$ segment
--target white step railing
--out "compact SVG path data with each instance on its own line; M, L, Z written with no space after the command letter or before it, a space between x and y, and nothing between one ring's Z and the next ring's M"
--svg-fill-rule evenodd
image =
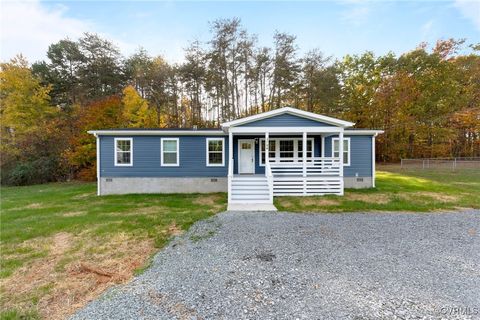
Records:
M272 191L273 195L319 195L332 194L343 195L343 175L340 164L340 158L326 157L309 157L305 164L297 159L282 158L280 162L276 162L273 158L266 169L266 176L268 171L267 170L271 170L272 178Z
M232 182L234 174L234 161L233 157L231 157L229 158L228 177L228 203L231 203L232 201Z
M267 179L268 186L269 192L269 200L272 204L273 202L273 174L271 168L270 163L266 163L265 168L265 172Z

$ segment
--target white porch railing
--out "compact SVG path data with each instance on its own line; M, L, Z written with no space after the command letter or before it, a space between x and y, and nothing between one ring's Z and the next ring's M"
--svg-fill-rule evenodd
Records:
M339 158L327 157L309 157L305 164L297 159L282 158L280 162L272 162L266 165L266 174L268 178L267 165L272 175L273 195L319 195L332 194L343 195L343 176Z

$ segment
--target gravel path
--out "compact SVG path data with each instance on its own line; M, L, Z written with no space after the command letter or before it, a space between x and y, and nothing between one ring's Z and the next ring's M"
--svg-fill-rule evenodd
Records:
M480 318L480 211L465 211L452 213L414 214L404 213L331 214L252 213L226 212L194 225L189 232L171 242L167 248L156 255L152 267L127 285L115 287L74 315L73 319L376 319L473 319Z

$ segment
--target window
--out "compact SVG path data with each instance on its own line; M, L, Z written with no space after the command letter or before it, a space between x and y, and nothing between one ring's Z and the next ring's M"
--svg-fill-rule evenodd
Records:
M222 138L207 138L206 141L207 154L207 158L206 160L207 166L224 166L224 139Z
M345 166L349 166L350 164L350 138L344 138L343 149L343 162ZM339 150L339 138L333 138L332 141L332 149L333 147L332 153L333 157L340 157Z
M164 166L179 166L179 139L177 138L162 138L161 141L161 165Z
M115 166L132 166L133 164L133 159L132 155L133 147L133 142L132 138L116 138L114 139L115 147Z
M294 145L294 141L292 140L280 140L279 143L280 149L279 155L281 163L282 162L293 162L294 154L295 154ZM281 159L283 158L284 160Z
M297 156L299 160L299 161L303 161L303 140L298 140ZM307 158L311 158L312 156L312 155L313 147L312 149L313 141L311 140L307 140Z
M282 138L272 138L268 140L270 144L269 149L269 156L270 162L285 162L302 161L303 155L302 146L303 142L302 138L292 138L288 139ZM313 138L307 138L307 157L313 157L314 153L314 147ZM265 139L260 139L261 157L260 166L265 166Z
M276 155L276 140L273 140L269 139L269 154L270 162L275 159ZM261 164L265 165L265 141L263 138L261 141Z

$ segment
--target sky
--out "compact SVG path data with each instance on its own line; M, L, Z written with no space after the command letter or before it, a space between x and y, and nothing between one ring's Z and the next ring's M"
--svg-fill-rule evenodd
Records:
M238 17L249 33L257 35L259 45L272 47L272 37L276 30L296 35L299 55L317 47L326 55L340 58L347 54L357 54L368 50L380 55L392 51L398 55L413 49L421 42L435 43L438 39L455 38L466 38L468 43L480 43L480 0L422 1L364 1L358 0L291 2L258 1L215 1L211 2L163 1L22 1L0 0L0 61L6 61L20 52L31 62L45 59L48 46L64 38L77 39L85 32L94 32L114 42L126 57L143 46L152 56L161 55L171 62L182 62L184 50L192 40L209 41L209 22L217 19Z

